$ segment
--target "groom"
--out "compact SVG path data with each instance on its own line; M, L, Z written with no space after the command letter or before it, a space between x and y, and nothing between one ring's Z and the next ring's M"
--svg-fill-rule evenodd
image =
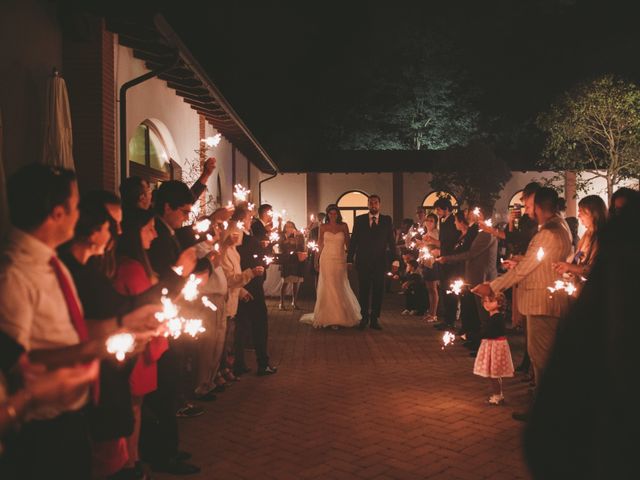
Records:
M369 213L356 217L352 235L348 250L347 263L352 264L355 255L355 262L359 283L359 301L362 318L359 328L363 330L369 324L372 329L381 330L379 319L384 289L385 275L387 270L388 252L395 257L395 242L391 217L379 214L381 199L376 194L369 196L368 203Z

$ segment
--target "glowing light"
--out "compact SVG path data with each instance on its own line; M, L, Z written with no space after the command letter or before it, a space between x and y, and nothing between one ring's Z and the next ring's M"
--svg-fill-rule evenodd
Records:
M253 203L248 203L248 209L252 211L255 210L255 204Z
M179 317L174 317L176 318L171 318L166 321L167 332L165 334L166 337L170 336L175 339L179 338L182 332L182 327L183 319Z
M476 217L480 215L480 211L479 207L475 207L472 212Z
M239 202L245 202L247 201L250 190L247 189L240 184L236 184L234 187L234 191L233 195L236 201Z
M269 236L270 243L271 242L278 242L280 238L280 236L278 232L276 231L272 231Z
M132 352L134 350L135 342L135 336L129 333L120 333L110 336L106 341L106 346L107 352L114 355L118 361L123 361L128 353Z
M455 336L452 332L446 331L443 333L442 342L443 340L443 345L441 348L442 350L449 345L453 344L455 340Z
M181 292L185 300L189 301L193 301L197 298L198 294L198 286L202 281L201 279L196 277L194 274L190 274L188 279L186 283Z
M313 222L314 222L315 218L315 217L312 213L310 216L310 221Z
M206 237L207 241L212 242L213 242L214 238L211 234L207 234Z
M238 221L236 224L237 228L240 230L244 230L245 226L244 222L242 221Z
M393 273L391 272L387 272L387 276L392 277L393 275Z
M218 133L218 134L201 139L201 142L205 143L209 148L216 147L220 143L221 139L221 134Z
M182 329L184 333L189 334L190 336L195 338L198 334L207 331L202 325L202 319L182 319L183 321Z
M486 226L490 227L494 226L492 224L492 219L488 219L484 222Z
M176 266L172 267L172 269L177 275L181 276L183 275L184 267L182 266ZM165 288L163 291L166 290ZM162 293L165 294L166 296L166 293Z
M461 279L456 279L450 284L449 288L450 289L446 291L447 294L451 294L460 295L462 291L462 289L464 285L464 281Z
M542 260L544 257L545 253L543 248L541 247L540 247L537 252L536 255L538 261L542 261Z
M560 280L556 280L553 287L546 287L552 293L559 291L564 291L571 297L577 290L576 286L572 282Z
M223 221L223 227L225 230L228 229L229 224L228 223L227 221Z
M218 309L214 303L209 300L207 296L203 296L201 299L202 302L205 307L209 308L213 311L217 311Z
M211 225L211 220L209 219L203 219L203 220L196 222L193 228L196 232L202 233L206 232L210 229Z
M219 244L215 244L214 247L213 247L216 252L219 252L220 250L220 246Z
M422 247L419 251L419 260L422 261L427 261L433 259L433 255L429 252L431 251L426 247Z
M316 242L314 241L309 241L307 244L307 249L312 251L317 252L319 251L319 248Z
M274 261L274 257L270 256L264 256L264 262L267 266L271 264Z

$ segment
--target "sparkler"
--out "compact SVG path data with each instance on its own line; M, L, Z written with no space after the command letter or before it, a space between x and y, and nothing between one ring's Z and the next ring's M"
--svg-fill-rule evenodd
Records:
M120 334L115 334L109 337L106 342L107 353L114 354L117 360L122 362L125 358L126 354L134 351L135 339L134 335L127 333L118 333Z
M552 293L559 291L565 291L570 297L578 290L572 282L560 280L556 280L553 287L546 287Z
M226 231L228 229L229 223L227 221L223 221L223 227Z
M201 299L202 302L205 307L209 308L213 311L217 311L218 310L215 304L209 300L207 296L203 296Z
M213 242L214 238L212 235L207 233L206 237L207 241L212 242Z
M214 247L213 247L216 252L219 252L220 250L220 246L219 244L215 244Z
M219 143L221 140L221 134L218 133L218 134L201 139L201 142L205 143L209 148L216 147Z
M198 294L198 286L202 281L201 279L196 277L194 274L190 274L190 275L186 283L181 292L185 300L192 302L197 298Z
M236 224L237 228L240 230L244 230L245 225L243 221L238 221Z
M172 267L172 269L177 275L182 276L183 274L184 267L182 266L176 266Z
M465 285L463 281L464 280L459 279L452 281L454 282L450 284L449 288L450 289L446 291L447 294L451 294L460 295L462 291L462 287Z
M536 256L538 261L542 261L542 260L544 257L545 253L543 248L541 247L540 247L537 252Z
M252 211L255 209L255 204L253 203L248 203L248 208L251 212Z
M264 256L263 258L265 265L269 266L274 260L274 257L270 256Z
M280 236L278 232L276 231L272 231L269 235L269 241L273 243L278 242L280 238Z
M312 251L317 252L319 251L319 248L316 242L314 241L309 241L307 244L307 249Z
M472 212L476 217L480 215L480 211L479 207L475 207Z
M484 222L486 226L490 227L494 226L492 224L492 219L486 219L488 220L484 220L486 221Z
M209 219L203 219L203 220L196 222L193 228L196 232L203 233L207 232L210 229L211 225L211 220Z
M455 336L452 332L446 331L445 331L442 338L443 344L444 345L440 348L443 350L449 345L453 344L455 340Z
M233 195L236 201L241 202L245 202L247 201L250 190L247 189L240 184L236 184L234 187L234 191Z
M419 251L419 260L422 261L427 261L433 259L433 255L429 252L431 251L426 247L422 247Z
M207 331L202 325L202 319L182 319L183 321L182 330L189 335L194 338L200 333Z

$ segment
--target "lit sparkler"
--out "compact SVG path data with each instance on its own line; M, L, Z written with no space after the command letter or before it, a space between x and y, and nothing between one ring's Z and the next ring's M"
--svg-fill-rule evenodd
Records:
M107 339L106 344L107 353L114 354L118 361L123 361L125 358L127 353L131 353L134 349L135 343L135 336L129 333L119 333L111 336Z
M429 248L425 247L422 247L419 251L419 260L422 261L427 261L433 259L433 255L430 252Z
M278 232L276 231L272 231L269 235L269 241L273 243L278 242L280 238L280 236Z
M224 230L227 230L229 226L229 223L227 221L223 221L223 226Z
M455 336L452 332L446 331L443 333L442 342L443 340L443 345L441 348L442 350L449 345L453 344L455 340Z
M205 307L209 308L213 311L217 311L218 309L214 303L209 300L207 296L203 296L201 299L202 302Z
M538 261L542 261L542 260L544 257L545 253L543 248L541 247L540 247L537 252L536 255Z
M247 208L251 211L255 210L255 204L253 203L248 203Z
M193 274L190 275L186 283L181 292L186 301L193 301L197 298L198 294L198 286L202 281L202 279L198 278Z
M270 256L264 256L263 258L265 265L269 266L274 260L274 257Z
M177 275L181 276L183 275L184 267L182 266L176 266L172 267L172 269Z
M190 336L195 338L198 334L207 331L202 325L202 319L182 319L183 321L182 329L184 333L189 334Z
M477 218L480 214L480 211L479 207L475 207L472 212L474 216L475 215Z
M572 282L560 280L556 280L553 287L547 287L550 292L553 293L557 291L565 291L570 297L578 290Z
M244 230L245 226L244 222L242 221L238 221L236 224L237 228L240 230Z
M489 227L493 227L492 223L492 219L488 219L484 221L485 225Z
M449 290L446 291L447 294L451 294L460 295L462 291L463 286L465 285L463 280L459 279L457 279L452 282L449 287Z
M211 225L211 220L209 219L204 219L195 223L194 227L193 228L196 232L203 233L207 232L210 229Z
M219 143L221 140L221 134L218 133L218 134L201 139L201 142L205 143L209 148L216 147Z
M246 202L248 198L250 191L241 185L237 183L234 187L234 191L233 195L236 201L239 202Z
M212 242L213 242L214 238L211 234L206 234L206 237L207 241Z
M316 242L314 241L309 241L307 244L307 249L311 251L318 252L319 250L319 248Z

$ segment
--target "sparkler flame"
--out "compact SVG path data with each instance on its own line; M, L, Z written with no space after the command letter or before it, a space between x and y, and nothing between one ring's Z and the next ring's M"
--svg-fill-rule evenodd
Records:
M490 227L494 226L492 224L492 219L486 219L488 220L484 220L486 221L484 222L486 226Z
M556 280L553 287L546 287L552 293L558 291L562 291L566 292L571 297L577 290L576 286L570 281Z
M135 336L129 333L119 333L111 336L106 340L106 346L107 352L114 355L118 361L123 361L128 353L132 352L134 350L135 342Z
M433 259L433 255L431 254L429 249L426 247L422 247L419 251L419 260L424 261L430 260Z
M186 301L193 301L197 298L198 294L198 286L202 281L201 279L196 277L194 274L190 274L188 279L186 283L181 292Z
M203 296L201 299L202 302L205 307L209 308L213 311L217 311L218 309L214 303L209 300L207 296Z
M236 224L237 228L240 230L244 230L245 226L244 222L242 221L238 221Z
M447 295L452 293L456 295L460 295L462 291L462 289L464 285L464 281L460 279L459 279L452 281L454 282L450 284L449 288L450 289L446 291Z
M184 271L184 267L182 266L176 266L172 267L172 269L177 275L182 276ZM163 296L167 294L164 291L167 289L163 289Z
M217 146L221 140L221 134L218 133L218 134L201 139L201 142L205 143L209 148Z
M186 333L195 338L198 334L207 331L202 325L202 319L182 319L183 321L182 329L184 333Z
M543 248L541 247L540 247L537 252L536 256L538 261L542 261L542 260L544 257L545 253Z
M479 207L475 207L472 212L476 217L480 215L480 211Z
M270 256L264 256L264 262L267 266L271 264L274 261L274 257Z
M203 233L207 232L210 229L211 225L211 220L209 219L204 219L195 223L194 227L193 228L196 232Z
M442 350L449 345L454 343L455 339L455 335L451 332L447 331L445 331L442 338L443 343Z
M269 236L269 241L272 242L278 242L280 238L279 233L276 231L272 231Z
M223 221L223 227L226 231L228 229L229 223L227 221Z
M319 251L319 248L316 242L314 241L309 241L307 244L307 249L312 251L317 252Z
M245 202L247 201L250 190L247 189L240 184L236 184L234 187L234 191L233 195L236 201L241 202Z

